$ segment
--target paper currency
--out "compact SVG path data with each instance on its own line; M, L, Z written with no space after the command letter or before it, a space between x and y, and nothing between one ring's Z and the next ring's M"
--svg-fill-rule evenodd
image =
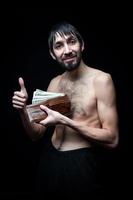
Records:
M59 93L49 92L38 89L36 89L33 93L32 104L38 103L42 101L57 97L66 95L63 93Z
M46 106L51 109L59 112L64 115L69 116L71 114L70 111L70 101L68 97L68 96L63 93L59 93L49 92L38 89L36 89L33 93L32 104L26 106L27 111L29 118L30 121L33 122L39 122L41 120L45 119L47 116L47 114L39 108L41 104Z

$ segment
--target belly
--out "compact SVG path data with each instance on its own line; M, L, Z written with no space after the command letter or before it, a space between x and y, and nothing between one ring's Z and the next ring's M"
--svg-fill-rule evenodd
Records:
M87 147L91 147L91 143L89 143L89 141L84 137L75 131L71 128L62 126L62 132L61 130L61 126L59 130L57 128L55 131L52 138L52 142L55 148L60 150L63 151L71 150Z

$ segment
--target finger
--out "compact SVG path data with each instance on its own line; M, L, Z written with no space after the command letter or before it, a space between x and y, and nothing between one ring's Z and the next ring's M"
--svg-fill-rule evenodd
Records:
M25 106L25 103L23 102L18 101L14 100L12 101L13 105L16 105Z
M41 110L42 110L47 113L49 113L50 109L47 107L43 105L40 105Z
M23 107L18 105L14 105L13 103L13 107L17 109L23 109Z
M49 121L46 117L45 119L40 121L39 123L44 126L47 126Z
M17 96L23 98L25 97L25 94L23 92L19 91L15 91L14 94L14 96Z
M23 78L20 77L18 81L19 81L20 89L21 87L21 92L26 93L27 93L24 82Z

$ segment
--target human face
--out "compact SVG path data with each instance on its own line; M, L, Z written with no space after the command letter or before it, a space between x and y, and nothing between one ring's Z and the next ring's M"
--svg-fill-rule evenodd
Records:
M77 36L71 35L73 34L65 35L62 36L58 33L57 32L55 40L53 44L53 54L51 53L52 56L65 70L70 71L74 70L74 69L78 68L79 65L81 61L81 56L83 48L76 37Z

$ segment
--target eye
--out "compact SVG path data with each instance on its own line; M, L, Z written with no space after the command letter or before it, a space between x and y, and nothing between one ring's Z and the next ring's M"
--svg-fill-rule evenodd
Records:
M75 43L76 41L77 40L73 39L72 38L71 43Z
M70 39L68 42L68 43L73 45L74 44L78 41L75 39Z
M62 44L60 43L58 43L54 45L54 49L60 49L62 46Z

